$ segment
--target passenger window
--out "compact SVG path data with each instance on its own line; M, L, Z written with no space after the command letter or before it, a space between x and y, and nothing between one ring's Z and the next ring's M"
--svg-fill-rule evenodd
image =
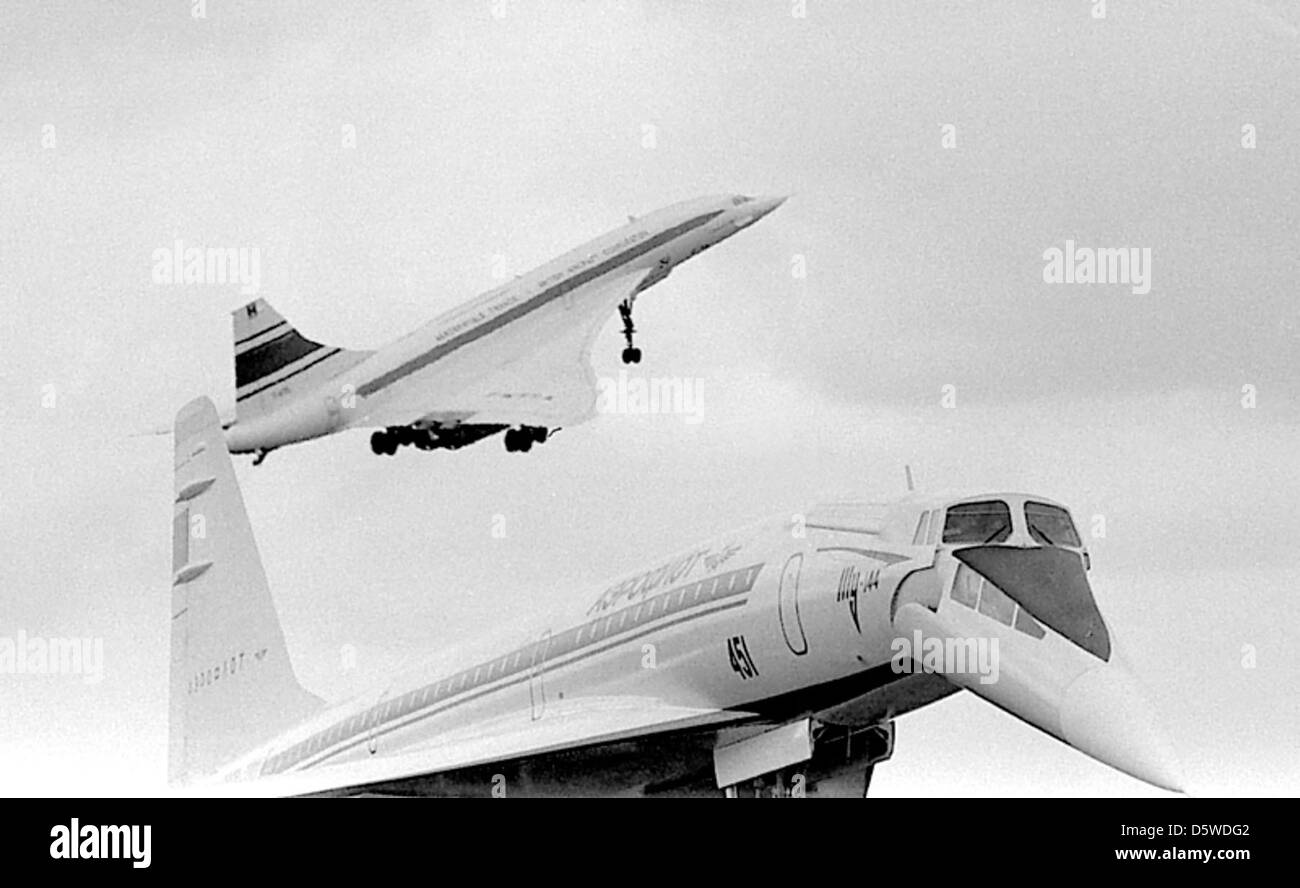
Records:
M964 565L959 565L954 581L952 595L952 599L973 609L977 607L979 596L979 589L982 578L973 571Z
M1017 611L1015 622L1015 628L1019 631L1026 633L1037 639L1042 639L1045 635L1045 631L1042 626L1027 613L1022 606Z
M1017 605L1004 593L992 583L985 581L982 587L979 608L980 613L990 617L1007 626L1011 626Z
M1010 535L1012 526L1010 512L1006 503L1001 501L986 501L954 505L948 509L942 539L944 544L959 543L991 544L1004 541Z

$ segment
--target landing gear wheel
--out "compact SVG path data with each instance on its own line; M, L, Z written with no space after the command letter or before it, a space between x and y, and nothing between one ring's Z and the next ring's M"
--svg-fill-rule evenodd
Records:
M640 363L642 355L641 349L634 347L626 347L622 353L622 360L624 364L636 364Z
M387 431L377 431L372 434L370 441L371 451L377 455L391 455L395 454L399 446L396 437Z
M544 427L522 426L518 428L507 429L505 433L505 447L508 452L528 452L532 447L534 443L542 443L546 441L551 431Z

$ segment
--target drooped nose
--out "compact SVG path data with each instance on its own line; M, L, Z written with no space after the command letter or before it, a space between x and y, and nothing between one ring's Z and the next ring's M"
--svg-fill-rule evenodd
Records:
M1127 668L1114 661L1085 671L1066 687L1061 701L1060 714L1061 731L1066 742L1088 755L1141 780L1175 792L1185 792L1182 773L1175 753L1167 738L1156 722L1155 710L1142 687Z
M1176 753L1158 723L1158 712L1097 609L1078 554L1053 547L1029 549L1001 546L977 546L956 550L949 588L932 601L919 586L909 595L906 584L899 587L900 602L894 625L901 638L917 632L958 645L987 639L993 655L991 675L976 675L969 668L970 657L943 669L950 680L1054 736L1092 758L1140 780L1176 792L1186 792Z

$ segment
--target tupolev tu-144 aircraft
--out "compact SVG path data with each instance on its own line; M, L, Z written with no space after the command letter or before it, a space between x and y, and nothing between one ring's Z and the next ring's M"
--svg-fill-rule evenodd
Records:
M599 391L588 359L594 338L616 307L623 321L623 363L639 363L643 354L634 341L633 306L637 295L667 277L675 266L740 231L781 205L785 199L725 195L685 201L647 214L439 316L378 351L358 351L326 346L305 338L262 298L233 311L236 414L226 431L230 452L255 452L257 464L273 449L352 428L377 428L370 441L373 453L391 455L401 446L457 449L504 430L506 450L526 452L560 426L580 423L593 415Z
M298 684L215 409L202 397L176 415L170 697L169 779L190 792L289 795L864 795L875 764L891 756L898 717L966 689L1094 759L1157 786L1181 792L1177 764L1113 632L1096 605L1088 580L1089 558L1067 508L1043 496L993 492L970 496L910 495L888 503L837 503L725 534L593 591L571 615L559 614L492 656L408 672L357 698L330 707ZM201 514L206 532L189 532Z

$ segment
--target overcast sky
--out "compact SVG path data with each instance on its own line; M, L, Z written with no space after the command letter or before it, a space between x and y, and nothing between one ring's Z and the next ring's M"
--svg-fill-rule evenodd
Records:
M602 580L762 515L787 515L820 498L901 494L906 463L924 489L1029 489L1065 501L1090 531L1098 603L1159 704L1196 794L1300 794L1297 634L1300 630L1300 310L1296 302L1300 185L1300 17L1294 3L1109 3L1101 19L1091 3L667 2L208 3L202 19L185 3L6 3L0 14L0 534L0 634L103 638L104 679L0 675L0 793L159 792L166 764L171 439L126 436L162 424L200 392L233 410L229 310L248 300L235 286L155 285L152 252L174 243L260 249L261 293L309 337L338 346L373 348L477 293L660 205L712 192L794 194L762 223L680 268L638 302L639 374L700 380L704 417L603 415L524 455L507 454L496 439L465 451L372 456L361 431L285 450L238 471L300 679L331 700L365 688L398 667L594 598ZM879 795L1155 793L964 693L900 720L898 753L873 782ZM1045 283L1045 250L1078 246L1150 249L1150 285ZM617 376L622 342L613 316L594 350L597 374Z

